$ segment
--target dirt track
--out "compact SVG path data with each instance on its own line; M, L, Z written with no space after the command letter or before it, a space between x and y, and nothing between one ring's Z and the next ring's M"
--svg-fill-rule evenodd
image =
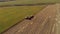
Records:
M57 9L56 19L56 21L57 33L55 34L60 34L60 3L55 5L57 6L56 10Z
M56 30L55 32L55 21L56 9L56 5L48 5L47 7L37 14L35 16L32 20L25 20L22 22L16 25L7 31L2 34L55 34Z

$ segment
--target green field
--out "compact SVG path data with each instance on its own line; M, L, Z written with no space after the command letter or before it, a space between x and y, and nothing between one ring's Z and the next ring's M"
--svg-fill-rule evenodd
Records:
M15 0L17 1L12 1L4 2L0 2L0 5L5 5L16 4L31 4L42 3L60 3L60 0Z
M41 6L43 5L39 6L19 6L7 7L0 7L0 33L7 29L18 22L25 18L27 16L33 15L42 10L45 6L46 5Z

